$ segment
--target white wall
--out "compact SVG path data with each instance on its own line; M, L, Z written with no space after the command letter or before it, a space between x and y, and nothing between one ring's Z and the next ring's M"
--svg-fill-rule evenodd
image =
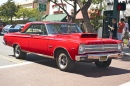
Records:
M102 32L103 28L101 26L98 30L98 38L102 38Z
M35 0L26 0L23 2L15 2L19 5L20 5L25 8L33 8L33 1ZM21 0L19 0L19 1L20 1Z
M28 3L30 4L25 4L21 5L22 7L27 8L33 8L33 3Z
M50 9L49 14L53 14L54 11L58 11L59 7L58 6L53 8L52 5L53 7L54 3L50 2ZM66 4L65 9L68 10L66 11L70 13L73 8L72 6L64 2L62 3ZM70 1L69 2L70 4L74 4ZM59 3L61 3L60 0L59 1ZM62 11L62 9L59 10ZM77 8L79 8L78 6Z

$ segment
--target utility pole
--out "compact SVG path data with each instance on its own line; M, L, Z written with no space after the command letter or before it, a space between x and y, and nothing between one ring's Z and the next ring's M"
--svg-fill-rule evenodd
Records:
M119 11L117 10L118 0L114 0L113 11L113 17L117 19L118 21L119 17Z

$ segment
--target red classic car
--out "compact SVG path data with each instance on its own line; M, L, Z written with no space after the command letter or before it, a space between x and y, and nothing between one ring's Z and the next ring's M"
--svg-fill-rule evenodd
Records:
M95 62L96 66L101 68L105 68L109 66L111 63L112 59L120 58L123 56L122 51L122 42L118 40L109 39L105 38L97 38L97 34L89 33L82 33L82 32L78 26L78 25L74 23L62 22L49 22L45 21L43 22L31 22L27 23L23 29L19 32L15 33L11 33L5 34L3 39L4 39L5 44L14 48L14 56L19 59L21 59L25 58L27 53L31 53L40 54L44 56L49 57L56 59L56 62L59 69L64 71L68 71L72 69L76 61L85 62Z

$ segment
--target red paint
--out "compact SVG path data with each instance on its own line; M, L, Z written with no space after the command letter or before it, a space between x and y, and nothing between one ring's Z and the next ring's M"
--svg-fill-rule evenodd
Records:
M64 48L70 55L73 60L75 60L75 55L78 55L78 50L79 44L93 45L94 44L117 44L121 42L122 41L117 40L101 38L96 38L96 36L94 33L93 35L90 33L80 33L64 34L48 35L44 36L42 35L38 35L34 34L36 35L25 34L22 32L26 31L27 28L32 24L57 24L55 23L62 24L68 24L68 22L64 23L66 22L49 22L45 21L47 22L31 22L26 24L24 28L23 28L21 32L23 33L16 32L18 33L9 33L4 35L4 39L5 43L9 46L13 46L14 44L18 44L21 48L23 50L32 52L46 55L53 56L54 56L54 53L55 49L60 48ZM86 34L88 35L85 35Z

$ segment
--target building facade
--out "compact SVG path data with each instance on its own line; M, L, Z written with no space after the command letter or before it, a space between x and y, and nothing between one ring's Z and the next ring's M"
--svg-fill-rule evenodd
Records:
M103 34L102 32L102 37L109 37L109 36L108 32L109 34L108 29L109 31L108 25L111 25L112 22L111 21L113 17L113 10L114 0L104 0L104 2L103 2L106 6L106 8L103 13L103 15L107 16L106 17L103 22L103 32L102 30ZM118 15L117 14L118 20L117 18L118 21L116 22L119 22L121 18L124 18L128 23L130 26L130 0L118 0L118 3L122 3L122 2L126 3L126 10L122 11L118 11ZM117 9L118 10L118 6Z

